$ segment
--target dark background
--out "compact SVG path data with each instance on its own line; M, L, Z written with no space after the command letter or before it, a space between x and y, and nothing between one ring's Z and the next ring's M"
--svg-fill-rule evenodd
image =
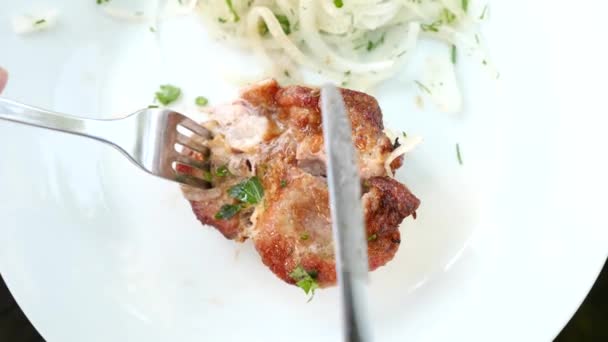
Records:
M596 342L600 342L608 341L608 263L607 263L591 291L573 318L563 330L557 338L556 342L584 342L589 341ZM0 275L0 342L43 342L44 340L31 325L10 294Z

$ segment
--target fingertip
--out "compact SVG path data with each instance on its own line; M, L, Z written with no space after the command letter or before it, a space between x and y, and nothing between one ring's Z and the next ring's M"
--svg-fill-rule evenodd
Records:
M7 82L8 78L8 74L6 70L0 67L0 93L2 92Z

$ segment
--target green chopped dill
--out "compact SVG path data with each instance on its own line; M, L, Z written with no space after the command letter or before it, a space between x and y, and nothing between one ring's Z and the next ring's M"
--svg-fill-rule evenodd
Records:
M438 20L430 24L421 24L420 26L423 31L428 32L439 32L439 28L442 24L442 20Z
M484 59L482 62L483 65L487 65L488 64L486 60Z
M300 239L305 241L306 240L310 239L309 238L309 234L308 232L304 232L300 235Z
M156 29L154 27L150 26L149 29L149 31L154 33L155 31L156 33Z
M96 0L96 2L99 6L99 4L107 3L111 0Z
M227 4L229 10L233 16L233 18L234 22L238 22L240 19L240 18L233 5L232 0L226 0L226 4Z
M376 233L372 234L371 236L369 236L367 240L369 241L373 241L377 240L377 234Z
M370 40L370 41L367 42L367 46L366 47L367 51L371 51L376 48L383 43L384 43L385 37L385 33L383 33L381 37L376 41L375 42Z
M333 2L336 8L342 8L343 6L343 0L334 0Z
M281 188L285 188L287 185L287 181L283 179L280 181L280 186Z
M226 23L227 21L227 19L220 17L218 18L218 22L222 23Z
M284 70L284 72L283 72L286 77L290 78L291 77L289 71L288 70Z
M236 205L224 204L220 209L215 215L215 219L221 219L225 220L229 219L233 217L242 209L242 205L238 204Z
M463 165L463 163L461 151L459 143L456 144L456 149L457 159L460 165Z
M349 70L345 72L344 75L345 76L350 76L351 75L351 71Z
M146 108L153 109L159 108L159 106L157 105L150 105Z
M301 266L297 266L289 275L296 283L297 286L303 289L305 293L310 295L309 302L314 296L315 290L319 288L318 284L316 280L317 273L312 271L308 272Z
M456 15L446 8L444 8L441 13L441 19L444 23L449 24L453 23L456 19L457 18Z
M282 29L285 34L288 35L291 33L291 29L289 20L287 16L283 15L275 14L275 16L281 26Z
M469 0L461 0L461 6L464 12L466 13L468 10L469 4Z
M455 44L452 44L451 49L451 60L453 64L456 64L457 60L457 48Z
M227 166L226 165L222 165L216 169L216 176L220 177L224 177L229 175L231 174Z
M38 21L34 22L35 25L39 25L44 23L47 21L44 19L39 19L41 20L36 20Z
M162 105L166 106L176 101L180 97L181 93L181 89L172 85L167 84L165 85L161 85L159 91L155 93L156 98Z
M475 39L477 44L480 44L480 39L478 35L479 34L475 34Z
M406 132L403 131L402 134L403 137L406 138L407 138L407 136Z
M413 81L418 85L418 87L429 94L431 94L431 90L426 86L424 84L417 80Z
M197 96L195 100L195 104L202 107L207 105L209 101L208 100L206 97L202 96Z
M487 3L484 7L482 12L479 18L479 20L484 20L486 16L488 8L488 4Z

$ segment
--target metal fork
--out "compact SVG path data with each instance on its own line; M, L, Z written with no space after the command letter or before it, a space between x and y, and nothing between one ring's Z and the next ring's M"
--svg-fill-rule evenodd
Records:
M81 118L53 112L37 108L0 97L0 119L77 135L93 139L110 145L118 149L135 164L148 173L165 179L200 188L210 188L210 183L192 173L185 174L180 172L179 164L185 165L208 172L209 164L192 157L191 151L198 152L203 155L208 155L209 150L201 144L196 143L196 136L206 139L211 138L211 132L187 117L172 110L161 108L150 108L140 110L123 118L104 120ZM191 132L191 136L178 131L179 126Z

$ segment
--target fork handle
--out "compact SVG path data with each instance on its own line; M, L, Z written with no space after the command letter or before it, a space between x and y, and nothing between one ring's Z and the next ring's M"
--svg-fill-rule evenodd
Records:
M64 115L50 111L38 108L0 97L0 119L28 125L82 136L90 138L115 145L114 133L113 132L114 125L111 125L112 120L99 120L82 118Z

